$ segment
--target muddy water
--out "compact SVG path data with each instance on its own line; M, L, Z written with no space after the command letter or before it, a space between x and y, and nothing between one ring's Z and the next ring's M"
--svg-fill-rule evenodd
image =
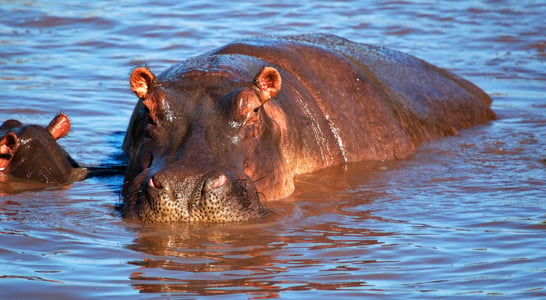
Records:
M236 39L263 33L288 34L315 32L335 33L360 42L379 44L408 52L451 70L475 82L492 95L499 120L423 146L412 156L402 161L367 162L326 170L298 178L297 193L283 201L266 203L277 214L259 223L211 225L167 224L145 225L123 221L113 208L119 202L120 176L92 179L65 187L26 192L0 197L0 299L29 298L55 299L112 297L121 298L192 298L204 295L235 299L344 297L349 298L479 298L493 295L513 299L546 297L546 162L546 40L544 36L546 8L544 1L354 1L237 1L219 5L214 1L83 1L69 5L56 1L15 1L0 2L0 120L11 118L44 125L60 110L72 115L73 131L62 143L82 165L119 164L119 148L134 102L126 81L133 65L146 64L158 73L175 62ZM4 192L23 187L21 183L9 184L0 180L0 187Z

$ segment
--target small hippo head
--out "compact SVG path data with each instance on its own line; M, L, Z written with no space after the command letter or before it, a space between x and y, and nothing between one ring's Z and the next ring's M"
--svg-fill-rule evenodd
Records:
M70 121L67 115L61 113L54 118L47 127L35 125L24 125L20 122L16 120L7 120L0 127L0 173L9 174L16 177L51 184L64 184L73 181L73 170L79 166L56 141L61 138L67 135L70 129Z
M273 67L262 67L257 68L256 73L243 75L223 70L193 70L177 71L167 79L159 80L149 69L141 67L134 70L130 80L132 90L141 100L135 109L124 143L124 149L131 156L123 190L125 198L122 211L125 216L137 217L144 222L167 222L178 221L201 222L219 222L244 221L264 215L267 210L261 205L261 199L278 198L277 192L288 194L293 190L293 182L287 183L283 174L285 166L281 157L282 132L286 126L279 117L280 110L269 101L280 91L281 79L279 72Z

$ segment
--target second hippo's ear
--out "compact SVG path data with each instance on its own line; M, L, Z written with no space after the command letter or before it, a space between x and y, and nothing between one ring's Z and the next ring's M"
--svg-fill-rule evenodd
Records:
M3 172L7 168L17 149L19 145L19 140L16 134L10 131L6 134L0 139L0 172Z
M70 120L66 114L62 113L60 113L50 122L47 128L48 131L55 140L56 140L65 136L69 133L71 125Z
M147 68L143 67L139 67L134 69L130 77L130 83L131 89L139 98L143 98L152 90L154 85L155 85L156 79L155 75Z
M281 78L280 74L276 69L272 67L266 66L261 70L259 74L255 77L254 82L260 90L260 100L262 104L268 101L277 95L281 88Z

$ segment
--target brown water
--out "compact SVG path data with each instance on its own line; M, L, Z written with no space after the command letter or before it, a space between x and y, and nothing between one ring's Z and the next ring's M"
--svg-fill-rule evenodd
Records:
M179 60L196 55L236 39L263 33L286 34L317 32L334 33L356 41L383 45L416 55L470 79L492 95L499 120L423 146L412 156L404 161L362 163L322 171L298 178L297 193L283 201L266 203L277 214L259 223L211 225L169 224L145 225L123 221L113 207L119 202L120 176L91 179L67 187L25 192L0 198L0 298L193 298L203 295L239 299L282 298L286 299L379 298L479 298L496 295L511 299L546 297L546 37L546 4L543 0L455 1L235 1L218 5L216 1L84 1L72 4L50 1L0 1L0 120L12 118L45 125L60 110L72 116L74 130L61 142L82 165L119 164L120 146L135 99L128 89L128 77L133 65L147 63L157 74ZM0 180L0 189L12 189Z

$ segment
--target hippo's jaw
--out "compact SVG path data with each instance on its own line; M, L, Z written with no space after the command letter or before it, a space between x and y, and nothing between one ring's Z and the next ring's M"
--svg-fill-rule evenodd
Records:
M150 176L143 174L137 176L144 179L136 186L137 190L130 195L123 208L123 212L125 216L135 217L145 223L178 222L176 221L191 222L222 223L227 222L241 222L261 217L268 212L260 202L259 195L250 179L230 179L225 173L216 173L198 177L186 177L179 181L172 179L177 177L164 172L160 172ZM134 181L139 181L138 177Z

